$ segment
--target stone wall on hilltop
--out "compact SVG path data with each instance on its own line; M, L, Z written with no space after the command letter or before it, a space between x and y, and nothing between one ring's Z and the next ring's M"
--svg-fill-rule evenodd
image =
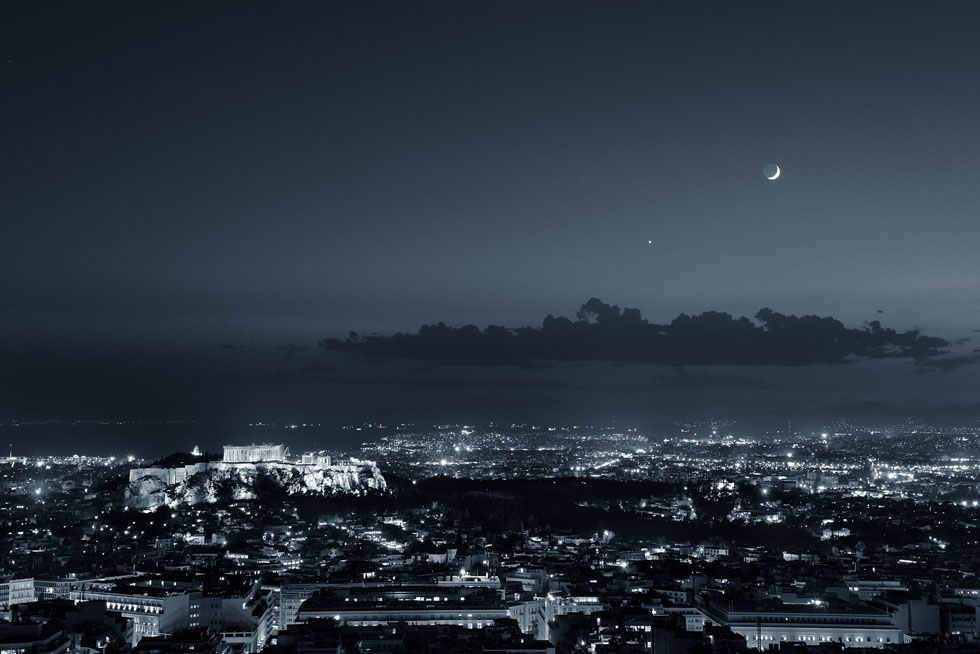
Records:
M386 488L386 481L374 462L351 459L349 463L337 465L309 465L277 462L247 463L208 462L173 468L156 467L130 470L130 482L126 492L126 504L134 508L153 509L165 505L216 503L222 498L241 500L256 499L256 484L272 484L290 495L303 494L327 495L340 493L357 494Z

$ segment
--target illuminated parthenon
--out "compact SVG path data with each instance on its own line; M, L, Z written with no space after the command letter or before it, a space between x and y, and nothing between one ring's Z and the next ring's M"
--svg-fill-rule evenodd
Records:
M250 463L271 461L276 462L286 461L289 455L289 449L281 444L254 444L248 445L224 445L223 450L223 462L230 463Z

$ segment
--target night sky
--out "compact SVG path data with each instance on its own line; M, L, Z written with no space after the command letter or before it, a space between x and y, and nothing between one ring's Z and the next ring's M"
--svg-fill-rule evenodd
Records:
M124 416L240 420L505 417L513 413L560 419L565 409L598 419L645 417L666 405L709 414L744 402L788 407L876 402L934 405L979 402L971 336L980 326L980 84L980 3L888 2L608 2L95 3L5 3L0 11L0 357L0 418ZM830 365L493 365L371 358L319 348L318 341L358 333L414 332L425 322L539 327L546 314L571 317L590 298L640 310L651 323L668 323L681 313L720 311L751 318L763 306L787 314L832 316L854 329L874 319L901 332L915 329L947 340L946 357L963 357L964 365L947 366L892 359ZM761 174L769 162L783 169L775 182Z

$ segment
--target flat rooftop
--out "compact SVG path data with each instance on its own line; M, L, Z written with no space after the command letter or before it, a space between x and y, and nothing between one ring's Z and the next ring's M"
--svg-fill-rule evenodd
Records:
M888 616L885 612L870 606L837 601L826 601L819 604L791 604L769 601L753 601L739 600L733 602L713 601L709 604L711 609L728 614L741 613L749 613L794 614L818 616L823 615L859 615L879 617Z

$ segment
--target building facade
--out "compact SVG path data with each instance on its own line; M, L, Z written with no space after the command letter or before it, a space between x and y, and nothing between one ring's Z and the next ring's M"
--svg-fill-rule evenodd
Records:
M725 626L745 638L748 647L763 650L780 647L780 643L801 642L805 644L838 643L846 647L881 649L902 643L905 636L887 613L868 606L835 602L816 605L779 604L760 602L738 602L708 601L700 608L706 619Z
M35 583L33 578L0 578L0 610L5 610L14 605L35 601Z
M281 444L267 444L235 445L224 445L223 450L223 462L228 463L253 463L270 461L275 462L282 462L287 460L289 454L288 448Z
M98 581L87 582L70 591L69 598L74 601L105 601L107 611L117 614L133 623L134 645L143 637L157 636L188 628L190 624L190 606L193 600L200 600L201 592L188 584L175 584L153 579L129 578L104 582Z
M303 602L296 619L301 622L314 618L334 619L340 624L355 626L384 626L402 623L421 626L430 625L454 625L469 629L480 629L491 625L494 620L510 617L510 612L493 590L480 588L469 589L419 585L366 588L353 587L343 590L324 591Z

